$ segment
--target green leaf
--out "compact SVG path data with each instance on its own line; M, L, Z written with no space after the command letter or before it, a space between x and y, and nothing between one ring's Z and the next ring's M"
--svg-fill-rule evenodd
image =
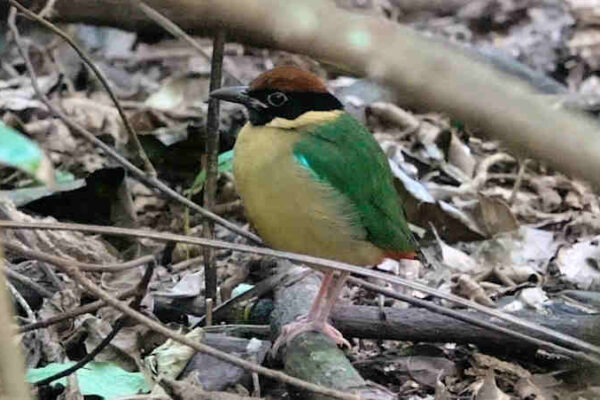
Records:
M220 154L218 158L218 173L228 172L232 171L233 167L233 157L234 159L233 149L228 151ZM192 196L200 192L202 189L206 180L206 171L204 168L197 176L195 180L190 189L186 190L186 195Z
M124 370L115 364L106 362L96 362L92 361L76 372L79 388L83 396L96 395L108 400L124 396L129 396L141 393L148 393L151 389L141 372L131 373ZM68 362L66 363L52 363L42 368L30 369L25 376L28 382L33 383L53 375L75 364L74 362ZM64 386L68 385L65 377L52 383L52 385L62 384Z
M0 164L6 165L23 170L23 171L32 175L40 181L50 185L54 185L54 174L52 166L49 160L37 144L0 121Z

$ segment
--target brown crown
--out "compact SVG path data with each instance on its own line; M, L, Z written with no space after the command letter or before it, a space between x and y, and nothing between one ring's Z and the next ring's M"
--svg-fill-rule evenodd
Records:
M292 66L280 66L265 72L252 81L250 85L250 90L272 89L277 90L291 92L307 92L326 93L327 89L324 83L320 78L308 71Z

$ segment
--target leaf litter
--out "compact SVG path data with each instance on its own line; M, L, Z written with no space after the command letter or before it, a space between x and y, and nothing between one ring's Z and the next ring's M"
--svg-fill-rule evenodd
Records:
M410 221L423 249L424 262L386 262L379 269L512 312L530 312L568 318L572 313L599 314L600 305L599 286L600 205L597 193L585 183L551 170L537 161L506 152L502 143L480 139L479 132L432 110L415 110L405 107L402 97L372 82L351 77L301 56L227 43L225 64L246 81L276 64L294 62L327 77L330 89L345 103L347 109L368 126L386 154ZM598 101L599 42L595 2L569 0L566 8L556 2L508 1L449 2L444 8L416 11L404 1L345 2L344 7L409 24L416 29L466 47L493 66L518 75L556 104L578 105L589 111ZM184 44L167 38L149 44L136 35L112 29L80 26L73 32L90 50L115 89L161 177L173 187L199 201L204 181L202 155L209 63ZM364 340L348 354L362 374L407 399L592 399L600 397L594 379L581 379L577 366L557 364L551 356L539 352L533 357L499 353L487 354L473 346L457 345L442 336L439 343L424 345L420 343ZM150 253L163 255L150 286L145 312L166 318L156 307L171 307L168 321L187 332L195 306L203 313L203 259L177 271L169 267L201 253L192 247L165 248L143 240L138 243L117 243L107 238L61 231L4 231L3 240L53 254L89 263L114 263ZM91 173L116 166L109 158L72 133L60 120L52 118L36 97L13 45L9 45L4 56L8 67L0 71L0 116L4 123L39 143L57 170L78 186L63 187L36 195L62 202L60 194L84 188ZM32 49L41 87L68 115L125 155L130 155L128 138L112 104L70 49L55 43L48 54ZM144 361L157 356L160 346L172 346L138 325L126 327L96 359L76 379L80 394L114 398L103 386L117 374L151 370ZM92 349L108 332L118 315L106 307L36 332L40 356L32 359L31 371L62 368ZM126 175L121 186L132 200L102 198L110 211L108 219L93 222L177 232L199 232L203 220L194 214L185 222L183 207L168 202ZM140 391L173 389L191 398L207 396L202 386L210 381L210 390L226 391L237 399L245 395L235 383L251 387L249 376L217 362L208 378L200 360L185 379L174 373L119 391L120 397ZM245 117L239 106L222 105L221 129L221 159L217 200L227 218L245 225L244 213L226 205L238 200L233 185L229 152ZM268 275L263 264L248 256L216 251L222 300L243 286L246 291ZM52 220L46 206L32 214L22 202L17 210L7 199L25 195L16 191L36 188L32 180L13 168L0 168L0 216L17 221ZM92 301L61 273L45 282L54 294L34 310L40 320L55 316ZM111 293L130 287L140 278L142 267L117 273L88 274ZM264 360L265 338L236 338L219 333L217 343L261 340L260 351L246 354ZM348 292L354 304L369 305L380 304L371 294L352 287ZM193 365L169 350L161 355L167 364ZM47 33L33 29L42 49L53 39ZM217 226L219 240L244 241ZM407 308L404 302L381 300L387 306ZM8 253L11 268L22 260ZM199 39L202 46L210 53L210 40ZM89 392L87 379L93 379L97 389ZM59 219L78 220L74 212ZM239 316L224 320L228 323L238 322ZM268 295L256 304L268 304ZM114 213L130 217L113 219ZM262 392L269 399L271 387ZM33 305L33 296L24 296Z

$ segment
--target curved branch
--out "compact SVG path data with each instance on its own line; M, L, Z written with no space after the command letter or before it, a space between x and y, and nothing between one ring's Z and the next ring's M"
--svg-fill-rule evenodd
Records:
M148 0L149 4L189 33L208 34L225 25L230 39L258 46L271 47L307 55L340 66L354 74L368 76L395 88L404 101L417 108L446 112L480 130L483 134L501 140L516 151L541 160L567 173L584 178L595 184L600 184L600 142L596 139L600 134L599 126L592 120L570 111L554 109L521 82L471 58L461 50L424 36L404 26L383 19L354 14L335 8L331 1L309 0L298 1L254 0ZM153 24L139 11L119 0L59 0L56 5L57 19L63 22L81 22L114 26L131 30L151 30Z

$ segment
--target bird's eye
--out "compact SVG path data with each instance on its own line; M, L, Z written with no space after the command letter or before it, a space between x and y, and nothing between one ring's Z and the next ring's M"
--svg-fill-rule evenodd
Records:
M279 107L281 106L288 101L288 98L284 93L280 92L276 92L272 93L267 96L267 100L269 104L275 107Z

